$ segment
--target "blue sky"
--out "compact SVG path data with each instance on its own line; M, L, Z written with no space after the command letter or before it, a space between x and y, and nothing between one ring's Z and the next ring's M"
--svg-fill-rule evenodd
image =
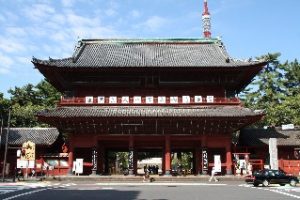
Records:
M202 30L201 15L203 8L203 0L25 0L0 0L0 91L8 97L7 90L16 86L20 87L28 83L36 84L43 79L42 75L35 69L31 62L32 56L42 59L67 57L71 56L77 40L89 38L197 38L202 37ZM300 16L299 12L300 0L270 0L266 1L258 0L208 0L209 7L212 19L212 37L220 36L231 56L235 58L245 59L262 55L271 52L282 52L281 61L300 59Z

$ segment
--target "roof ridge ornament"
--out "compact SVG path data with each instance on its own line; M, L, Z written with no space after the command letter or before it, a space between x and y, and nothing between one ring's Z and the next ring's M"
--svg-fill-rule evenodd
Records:
M204 9L202 14L203 30L204 38L210 39L211 37L211 21L210 14L208 10L208 5L207 0L204 0Z

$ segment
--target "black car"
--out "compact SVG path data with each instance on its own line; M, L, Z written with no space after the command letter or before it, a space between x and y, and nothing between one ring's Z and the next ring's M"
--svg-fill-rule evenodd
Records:
M280 170L275 170L266 169L255 172L254 172L252 176L248 176L245 181L249 183L253 183L254 186L258 186L260 184L264 185L262 186L267 186L270 184L279 184L282 186L286 185L284 184L289 184L292 186L296 186L297 183L299 183L299 179L297 177L290 175L288 175L284 172Z

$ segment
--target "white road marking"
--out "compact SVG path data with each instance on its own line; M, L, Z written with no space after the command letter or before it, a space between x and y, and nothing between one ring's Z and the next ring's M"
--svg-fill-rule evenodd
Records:
M181 186L179 185L186 186L225 186L228 184L212 183L168 183L170 182L166 183L161 182L161 183L156 182L148 183L150 182L145 183L144 182L140 183L96 183L96 185L107 186L133 186L146 185L165 186Z
M41 192L47 190L47 188L43 188L43 189L36 190L28 192L23 193L16 195L3 199L4 200L9 200L24 196L32 194L39 192Z
M298 199L300 199L300 196L289 193L287 192L296 191L294 190L299 191L299 189L297 188L291 188L287 189L285 185L285 187L280 186L268 187L255 187L250 185L250 186L246 184L242 184L238 186L244 187L256 189L268 191L280 194L286 196L292 197Z
M101 189L106 190L113 190L115 188L111 187L104 187Z

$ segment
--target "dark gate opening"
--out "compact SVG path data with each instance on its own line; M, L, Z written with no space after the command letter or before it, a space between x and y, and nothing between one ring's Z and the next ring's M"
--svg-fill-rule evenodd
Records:
M172 175L178 176L189 175L193 174L194 172L194 166L195 164L194 159L194 155L192 150L173 150L171 154L171 163Z
M162 155L162 150L158 149L148 149L144 150L139 150L137 153L137 175L143 175L147 171L151 174L161 175L163 173L162 169L163 163Z

